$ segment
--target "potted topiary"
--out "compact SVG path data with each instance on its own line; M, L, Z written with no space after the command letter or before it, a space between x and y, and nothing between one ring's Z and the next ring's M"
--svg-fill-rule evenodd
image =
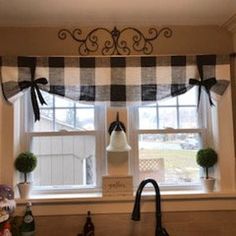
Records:
M24 153L20 153L15 160L15 167L19 172L23 173L24 177L24 182L19 183L18 185L19 191L21 198L27 199L29 196L31 187L31 183L29 182L28 181L28 174L34 170L36 168L37 164L37 159L35 155L33 153L29 152L22 152Z
M201 149L197 152L197 156L196 158L197 164L204 168L205 176L201 178L203 185L204 190L208 192L212 192L214 189L215 182L215 178L211 177L209 177L209 168L215 165L217 161L218 157L217 153L211 148L204 148L206 149Z

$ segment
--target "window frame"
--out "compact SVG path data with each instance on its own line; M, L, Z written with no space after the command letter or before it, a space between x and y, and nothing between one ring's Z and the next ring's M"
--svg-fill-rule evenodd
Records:
M49 188L47 187L33 188L32 191L33 194L46 194L69 193L83 193L96 192L100 191L102 184L102 177L105 173L105 122L106 106L99 104L94 104L94 130L79 130L71 131L67 130L51 131L32 131L34 121L33 110L31 104L30 94L26 93L21 102L22 109L21 110L21 122L20 129L21 137L25 137L21 141L21 145L22 149L27 150L31 150L32 137L37 137L64 136L73 136L90 135L95 136L95 148L96 146L95 155L96 164L95 171L95 185L88 186L84 187L83 186L79 187L74 185L67 185L63 187L57 187L53 186ZM50 94L53 96L57 96L58 95ZM75 100L71 102L76 102ZM53 108L54 111L56 108Z
M214 102L215 106L211 108L209 112L213 117L212 128L213 134L211 138L219 155L219 161L215 172L221 171L220 176L217 175L218 188L216 192L210 193L205 193L201 191L161 191L161 195L163 203L163 212L171 212L174 208L176 212L190 211L223 210L231 210L235 208L235 191L236 187L235 170L235 156L233 142L233 125L231 91L230 87L225 95L218 101ZM31 195L30 201L34 204L35 214L40 216L45 215L58 215L58 211L64 214L72 214L76 215L82 212L87 213L84 211L89 203L90 209L94 214L125 213L131 214L130 210L133 206L133 198L116 198L112 200L108 200L103 198L100 192L88 194L59 194ZM0 165L1 173L1 179L3 183L15 186L17 182L16 177L17 172L14 169L14 159L18 153L24 150L22 142L24 139L19 131L22 127L21 120L22 108L20 99L15 102L13 106L3 105L2 115L4 123L2 134L2 154L0 158L4 165ZM145 202L145 207L144 212L154 212L153 204L155 204L155 196L152 188L151 192L147 192L143 198ZM17 204L16 213L20 215L25 206L25 200L19 199L16 193L16 200ZM127 126L127 131L131 128Z
M208 103L204 110L202 111L210 114L208 118L211 125L207 127L208 130L206 140L207 145L213 147L218 152L219 160L215 168L216 186L216 193L214 194L234 193L236 188L235 167L235 152L234 147L232 106L231 87L229 87L222 98L214 100L214 106L210 108ZM22 105L23 100L21 96L21 99L16 100L11 108L6 105L8 104L3 104L3 118L5 121L4 129L2 135L7 138L2 140L2 157L4 157L4 164L1 169L1 177L2 181L11 185L15 185L17 181L16 177L18 173L14 169L14 158L22 151L27 150L25 143L25 138L20 131L25 124L24 124L22 116L23 112ZM190 191L166 191L167 196L172 195L175 200L175 194L184 194L189 200L194 192ZM132 146L132 150L129 154L130 158L129 160L131 164L130 167L131 171L130 174L134 176L133 166L132 164L135 159L134 151L136 147ZM134 122L131 122L131 124L127 125L127 136L129 133L129 140L131 146L133 137L134 132L131 128ZM203 194L205 199L211 198L210 194L206 194L199 190L196 194ZM105 165L103 167L103 173L106 173L106 152L102 157L104 160ZM127 120L130 121L133 114L129 111ZM138 183L134 181L134 189ZM101 189L99 188L97 193L101 193ZM206 96L203 92L201 96ZM44 198L48 198L47 194ZM66 196L69 198L70 194ZM77 198L80 198L79 194ZM105 113L107 116L107 111ZM164 196L165 192L163 192Z
M207 96L204 94L202 94L202 98L198 110L198 120L199 128L177 128L153 129L139 129L139 107L142 107L142 105L135 105L130 107L129 112L129 123L130 131L129 135L130 145L132 146L131 155L131 171L133 175L134 181L134 187L137 187L139 183L139 157L138 136L141 134L164 134L171 133L169 134L184 133L198 133L201 137L201 144L200 142L201 147L205 147L212 142L211 137L211 121L210 114L207 108ZM194 190L200 190L201 186L199 182L199 184L171 185L160 185L160 189L163 191ZM189 107L189 105L180 105L177 98L176 105L162 106L158 106L161 107L176 107L176 115L179 115L178 111L180 106L183 107ZM202 173L202 169L200 167L199 171L200 175ZM158 110L157 102L155 103L156 110ZM147 187L146 190L150 191L151 189ZM178 123L178 116L177 121Z

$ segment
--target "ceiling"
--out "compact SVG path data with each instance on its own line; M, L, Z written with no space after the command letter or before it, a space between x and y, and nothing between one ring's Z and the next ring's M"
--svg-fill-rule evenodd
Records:
M236 14L236 0L36 0L0 0L0 26L82 26L105 25L117 25L121 24L136 25L210 25L222 25L231 17Z

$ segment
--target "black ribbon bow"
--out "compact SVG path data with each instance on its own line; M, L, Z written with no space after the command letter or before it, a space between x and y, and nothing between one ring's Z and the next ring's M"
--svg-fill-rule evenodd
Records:
M203 75L203 64L197 58L197 65L199 73L200 79L200 81L196 79L189 79L189 84L196 86L198 86L198 101L197 106L199 107L201 95L202 88L204 88L208 96L210 105L213 106L214 104L212 100L210 90L217 82L216 78L214 77L209 78L204 80Z
M35 118L35 121L40 120L40 112L38 103L37 98L38 97L39 100L41 105L46 104L47 104L44 99L41 93L38 84L46 85L48 82L46 78L39 78L35 79L35 66L31 66L30 68L31 74L31 80L29 81L22 81L18 82L20 89L23 90L27 88L30 88L31 92L31 100ZM36 93L35 91L36 89ZM37 93L37 96L36 95Z

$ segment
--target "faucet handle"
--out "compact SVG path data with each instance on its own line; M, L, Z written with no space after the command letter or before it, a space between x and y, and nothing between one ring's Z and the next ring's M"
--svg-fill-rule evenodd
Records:
M158 228L157 231L156 235L159 236L169 236L169 235L165 228Z

